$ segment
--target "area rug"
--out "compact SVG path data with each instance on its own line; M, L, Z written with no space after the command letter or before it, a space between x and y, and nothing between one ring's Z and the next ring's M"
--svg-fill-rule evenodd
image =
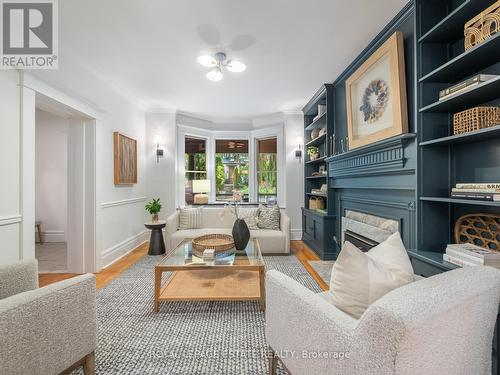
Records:
M331 274L333 266L335 262L336 261L308 261L311 266L316 272L325 282L328 286L330 284Z
M257 302L169 302L160 304L160 311L156 314L152 313L153 279L153 268L160 258L145 256L97 293L98 345L96 352L96 373L101 374L179 374L214 375L218 374L255 375L267 373L267 346L264 329L265 317ZM295 256L264 257L267 270L276 269L288 275L315 292L322 292L320 288ZM279 374L285 375L284 369L279 367Z

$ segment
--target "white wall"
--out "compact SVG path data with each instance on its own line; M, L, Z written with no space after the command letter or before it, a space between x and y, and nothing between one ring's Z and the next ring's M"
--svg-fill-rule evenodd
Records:
M42 221L42 229L45 242L65 242L67 231L67 189L68 185L67 172L68 151L67 147L68 127L68 119L37 109L35 116L35 160L36 164L35 189L35 219Z
M21 233L20 170L20 125L19 120L20 106L19 81L18 72L11 70L0 70L0 175L2 179L0 187L0 265L20 259Z
M286 211L291 220L291 236L292 240L297 240L302 238L302 219L301 208L304 204L304 164L303 166L304 157L300 160L295 157L295 152L298 148L299 141L303 144L303 114L285 114L285 137L286 141L285 154L286 161L285 166L285 171L286 181L285 185L286 191ZM304 156L304 150L302 146L302 151Z
M147 171L146 175L147 183L147 194L148 200L159 197L162 204L162 209L160 213L160 218L165 219L176 210L176 187L175 183L176 165L176 113L148 113L146 116L146 167ZM156 151L155 136L159 136L163 142L159 146L164 149L164 156L160 158L157 164Z

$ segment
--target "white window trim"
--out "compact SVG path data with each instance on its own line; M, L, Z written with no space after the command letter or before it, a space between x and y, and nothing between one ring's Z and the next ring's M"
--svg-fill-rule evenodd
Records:
M215 202L216 195L215 182L215 141L218 139L237 139L248 140L249 144L249 195L250 201L256 203L258 198L257 193L256 146L257 139L277 137L277 201L280 207L285 207L286 197L286 193L284 181L284 155L285 150L284 127L284 123L280 124L254 130L240 131L229 131L211 130L198 128L181 124L177 124L177 148L176 199L176 206L181 207L186 206L185 197L185 167L184 163L185 143L185 137L192 137L206 140L207 179L211 180L211 185L210 202Z

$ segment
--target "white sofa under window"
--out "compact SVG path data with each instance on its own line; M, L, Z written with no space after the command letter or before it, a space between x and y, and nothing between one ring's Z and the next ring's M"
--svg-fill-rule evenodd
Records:
M179 230L179 210L167 218L165 243L166 241L167 252L170 251L180 244L185 239L192 239L202 235L216 233L231 234L235 218L231 213L227 212L221 218L221 212L225 209L222 207L203 207L202 223L201 227L196 229ZM289 218L285 213L281 212L280 221L280 230L258 229L260 230L250 230L251 237L258 239L263 254L289 254L290 250L290 222Z

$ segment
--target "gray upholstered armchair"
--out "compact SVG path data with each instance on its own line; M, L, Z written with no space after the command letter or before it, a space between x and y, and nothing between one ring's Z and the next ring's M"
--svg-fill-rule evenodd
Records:
M267 278L266 338L273 354L270 360L270 373L275 374L277 355L293 375L312 374L366 375L371 374L423 374L427 375L458 374L491 375L492 340L500 298L500 270L479 266L455 270L417 281L392 291L370 306L359 320L350 317L332 305L323 294L315 294L290 278L276 271L268 271Z
M43 287L38 289L37 260L30 260L0 267L0 375L33 374L54 374L65 373L83 365L85 374L95 374L94 353L96 341L95 276L90 274L79 276Z

